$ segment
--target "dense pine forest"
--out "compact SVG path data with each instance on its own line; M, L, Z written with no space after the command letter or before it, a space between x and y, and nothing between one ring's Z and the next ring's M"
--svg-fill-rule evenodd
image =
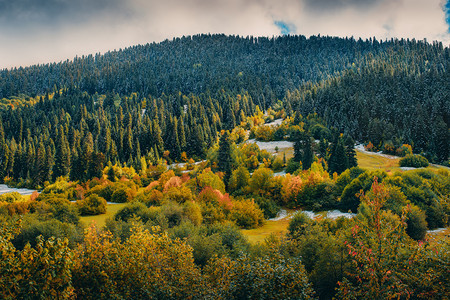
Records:
M255 113L257 105L263 112L280 101L286 115L317 113L327 124L361 142L371 142L377 150L386 147L397 148L403 144L412 145L414 153L421 153L433 162L448 163L449 154L448 131L450 119L449 72L450 51L439 43L431 45L424 42L397 40L387 41L343 39L338 38L290 36L273 38L244 38L219 35L202 35L129 48L100 55L83 57L60 63L1 71L0 76L1 120L0 132L2 174L0 178L28 179L36 186L70 172L73 179L91 179L96 171L80 170L89 165L84 162L90 152L100 156L92 160L104 165L109 161L137 165L143 155L155 160L167 150L171 159L178 159L183 151L190 157L204 158L207 149L217 140L217 132L223 129L230 130Z
M449 237L433 238L427 230L448 227L450 212L449 134L450 114L450 49L436 42L396 39L382 41L316 36L245 37L220 35L197 35L81 57L58 63L0 70L0 183L38 190L26 198L16 193L0 195L0 293L0 298L161 299L312 299L362 299L445 299L450 291L448 276ZM269 235L263 243L250 243L241 230L260 228L287 210L292 215L285 233ZM397 167L365 169L357 166L356 142L369 153L378 153L400 161ZM338 210L349 213L340 218L312 217L301 210L317 213ZM81 218L107 214L104 226L86 226ZM274 146L273 150L264 149L252 141ZM120 206L113 214L107 210Z

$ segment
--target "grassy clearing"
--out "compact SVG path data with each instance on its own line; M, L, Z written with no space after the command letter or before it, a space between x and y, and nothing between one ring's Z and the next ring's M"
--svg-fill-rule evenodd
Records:
M287 161L294 156L294 152L293 148L281 148L277 153L277 157L283 158L284 155L286 155L286 161Z
M358 163L358 166L365 169L374 170L383 170L387 172L391 172L400 171L399 162L400 159L398 158L393 159L378 155L374 154L369 154L358 151L356 151Z
M121 203L119 204L107 204L107 209L106 214L99 215L93 216L84 216L80 217L80 221L87 226L91 225L93 221L94 221L97 226L97 227L101 228L105 226L106 219L109 217L115 216L113 215L128 204L126 203Z
M364 169L373 170L383 170L388 173L392 173L396 171L401 171L399 164L400 158L390 158L382 156L375 154L370 154L362 152L356 150L357 158L358 162L358 166ZM441 169L445 169L447 167L435 165L428 165L427 169L437 170Z
M279 236L281 236L287 233L287 229L289 224L289 219L286 218L281 220L276 221L272 221L266 220L263 226L255 229L243 230L241 231L248 239L250 243L255 244L259 243L263 243L267 237L268 237L272 234Z

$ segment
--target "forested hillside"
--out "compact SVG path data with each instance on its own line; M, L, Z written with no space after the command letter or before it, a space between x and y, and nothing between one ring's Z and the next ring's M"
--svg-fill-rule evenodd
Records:
M255 103L263 107L271 104L275 97L282 98L286 90L296 88L302 83L324 79L360 62L367 53L375 55L390 48L393 44L327 37L312 37L308 39L303 36L295 36L271 38L238 37L221 35L200 35L198 36L178 38L160 43L132 47L99 55L76 58L72 61L12 70L5 70L0 73L0 98L16 95L23 93L30 96L41 95L55 87L60 88L74 86L91 94L113 92L126 95L136 92L143 96L157 97L162 94L189 93L199 94L208 91L216 92L221 89L238 92L242 89L249 91L252 97L262 102Z
M445 163L449 157L448 132L450 118L449 73L450 51L439 43L430 44L420 41L393 40L389 41L367 41L326 37L287 36L274 38L247 38L219 35L199 35L111 52L101 55L89 56L59 63L0 71L0 93L2 109L0 114L1 178L27 179L29 185L39 186L62 175L69 175L74 179L86 179L94 177L108 161L126 163L139 168L142 156L154 163L161 157L165 156L173 160L180 158L183 151L190 157L204 158L207 150L217 141L217 132L223 129L230 130L256 113L257 106L263 111L276 105L287 116L318 114L327 124L361 142L371 142L375 149L397 149L403 144L413 145L413 152L421 153L433 162Z

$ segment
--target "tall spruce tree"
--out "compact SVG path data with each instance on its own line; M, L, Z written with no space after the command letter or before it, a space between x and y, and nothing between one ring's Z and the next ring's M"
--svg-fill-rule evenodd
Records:
M356 167L358 165L355 148L354 149L355 143L354 141L348 134L345 138L344 142L345 148L348 164L348 168Z
M226 184L227 184L231 175L232 169L232 158L231 147L230 134L228 130L223 132L222 133L219 140L218 159L218 170L223 172L225 173L224 178L225 185Z
M60 126L58 132L58 136L56 141L56 145L55 164L53 168L53 180L60 176L65 176L69 174L70 168L70 158L69 145L67 140L62 126Z
M330 156L329 163L328 161L329 170L328 170L331 174L335 172L339 174L346 170L348 167L348 160L347 155L342 136L341 136L336 139L335 145L334 143Z
M304 132L300 132L296 134L294 142L294 160L298 162L302 162L302 166L305 171L310 168L314 160L314 153L312 147L312 137L308 134Z

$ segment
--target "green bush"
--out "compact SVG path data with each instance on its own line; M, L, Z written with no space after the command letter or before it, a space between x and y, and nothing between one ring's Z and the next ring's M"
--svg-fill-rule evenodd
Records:
M362 189L365 192L370 190L372 184L375 177L377 177L380 183L387 175L385 171L366 171L353 180L344 189L341 196L340 203L340 208L345 211L350 210L355 213L360 203L360 198L357 196Z
M224 224L217 223L211 226L207 226L207 235L214 235L216 234L220 236L222 241L222 244L227 252L228 256L238 258L243 252L248 252L250 245L246 237L242 233L236 225L229 222Z
M300 212L294 215L294 216L289 223L288 228L289 235L292 237L298 236L303 234L305 227L306 226L312 222L311 218L305 213L304 212Z
M43 221L37 219L35 215L29 215L24 221L20 233L14 238L13 243L16 248L23 249L28 242L33 247L35 247L37 243L37 238L42 235L44 239L48 239L52 237L62 239L67 238L69 241L69 245L72 249L77 244L83 240L83 229L79 226L68 223L64 223L58 220L54 219Z
M105 229L113 234L114 237L120 238L120 240L124 241L130 237L134 233L130 230L137 225L142 226L150 232L154 232L156 230L155 225L164 231L169 227L167 218L161 213L160 207L153 207L147 208L141 203L132 203L117 212L115 216L107 219Z
M72 299L76 297L72 284L71 269L73 265L73 260L72 251L69 249L67 240L63 240L52 238L46 241L40 236L34 248L28 246L21 249L17 249L12 242L13 232L17 230L18 224L13 225L15 228L8 228L10 225L1 224L0 231L2 234L0 241L0 247L2 255L0 266L0 298L5 299ZM31 241L36 242L35 237Z
M280 172L283 168L283 159L280 157L276 157L272 163L272 167L271 165L273 171L276 172Z
M292 157L288 162L286 168L286 173L294 174L297 170L301 169L301 167L302 167L300 162L294 161L294 160Z
M117 188L113 193L111 198L111 202L118 203L123 203L128 202L128 195L125 189L123 188Z
M279 207L273 200L262 196L258 196L254 198L255 201L263 212L265 218L267 219L276 217L277 214L280 208Z
M96 194L101 197L108 201L111 201L112 195L114 191L113 186L112 184L104 186L102 185L97 185L88 190L85 194L85 196L88 196L92 194Z
M80 215L78 208L73 204L66 204L64 203L60 205L56 205L52 206L50 210L53 217L54 218L62 222L67 223L71 223L77 225L79 224L80 218L79 213Z
M425 238L426 232L428 228L427 226L426 217L425 213L416 206L411 206L411 210L408 212L407 217L407 225L406 232L409 236L415 240L422 240Z
M427 167L429 164L428 160L424 157L420 155L414 155L410 154L404 157L405 158L400 159L400 167L415 167L413 168Z
M83 215L97 215L106 213L106 207L107 203L105 199L95 194L93 194L78 202L80 214Z
M126 206L118 211L113 218L117 221L122 221L127 222L131 219L135 217L137 217L144 223L148 222L151 218L152 217L150 213L149 214L149 210L143 203L135 202L136 203L131 203Z
M184 218L184 210L182 205L175 202L168 202L162 206L161 209L162 214L167 218L168 222L168 227L171 228L180 225L180 224Z
M312 299L314 294L312 287L308 280L307 274L301 260L297 258L285 258L280 254L275 252L261 257L252 258L247 256L243 256L232 263L229 258L225 257L212 260L205 268L204 270L216 292L215 298L230 299ZM227 270L227 272L222 271L224 265L230 265L233 263L233 267Z
M252 200L243 200L241 201L236 201L233 203L233 207L231 211L231 217L230 215L231 220L235 222L237 226L248 229L251 228L255 228L263 224L264 219L264 215L256 203Z
M186 242L192 247L193 251L193 255L195 264L204 267L210 259L215 256L223 252L222 240L220 236L216 234L217 235L211 235L209 236L196 234L198 235L189 236L191 237Z

